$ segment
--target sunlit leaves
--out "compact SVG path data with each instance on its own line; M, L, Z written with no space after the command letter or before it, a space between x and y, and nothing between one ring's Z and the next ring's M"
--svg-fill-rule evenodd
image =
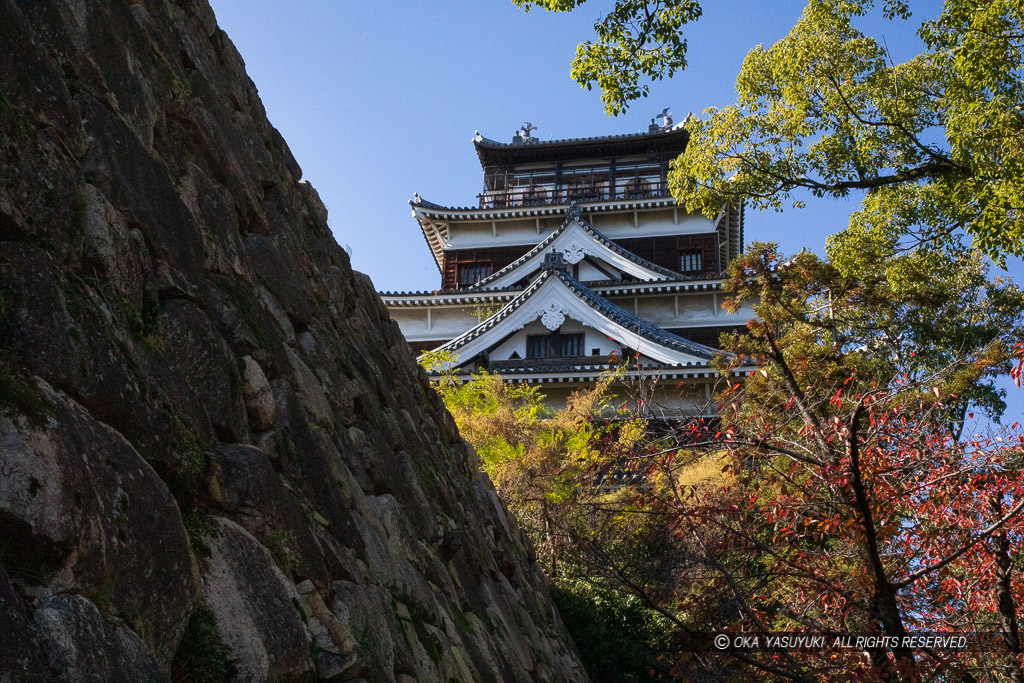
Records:
M607 113L614 115L624 112L632 101L648 95L650 81L671 77L675 72L685 68L687 44L682 32L683 26L701 17L701 5L695 0L618 0L609 13L594 24L596 39L582 42L578 47L571 69L572 78L589 90L597 84ZM587 0L513 0L526 10L534 6L561 12L572 11Z
M886 0L876 9L873 0L811 0L790 33L772 46L752 48L737 79L738 100L733 106L709 110L687 126L692 136L685 154L674 164L670 183L674 195L690 208L714 217L725 203L780 210L803 205L807 197L855 197L863 202L853 221L870 224L902 243L941 240L962 229L973 239L973 245L1001 264L1005 255L1024 255L1024 71L1024 10L1017 0L947 0L939 17L911 16L912 4L901 0ZM617 0L595 27L596 39L579 44L571 75L586 88L599 85L607 111L615 115L648 92L648 81L668 77L686 65L685 25L700 18L701 8L694 0ZM894 21L918 21L925 51L903 62L895 63L883 40L861 33L856 21L873 10ZM520 6L562 11L578 10L587 0L515 0Z
M1005 254L1024 255L1024 228L1019 218L1024 195L1024 91L1020 75L1024 33L1020 3L950 0L938 20L925 23L920 32L929 50L902 63L894 63L884 45L858 31L851 21L871 3L812 0L790 33L770 48L755 47L747 57L737 81L737 104L705 111L701 121L692 124L690 145L675 164L671 183L674 194L690 208L714 215L724 203L775 209L802 206L807 194L818 197L864 197L851 222L855 228L869 226L886 240L906 246L947 238L962 228L973 238L974 245L999 262ZM887 12L905 17L899 6L889 6Z

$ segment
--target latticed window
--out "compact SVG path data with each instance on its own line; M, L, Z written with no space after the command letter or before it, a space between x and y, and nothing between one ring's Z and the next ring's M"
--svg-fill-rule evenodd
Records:
M527 358L534 358L571 357L584 355L584 337L583 333L571 334L561 334L557 332L548 335L527 335Z
M457 265L457 283L460 288L473 285L491 274L491 263L473 262Z
M703 269L702 258L703 255L701 250L686 250L680 252L680 272L686 274L697 274L701 273Z

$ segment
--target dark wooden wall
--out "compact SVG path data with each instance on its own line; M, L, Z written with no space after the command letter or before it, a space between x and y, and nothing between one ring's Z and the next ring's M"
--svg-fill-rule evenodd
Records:
M521 245L519 246L495 247L474 249L448 250L444 252L442 275L442 289L448 291L457 289L457 267L459 263L483 262L491 264L491 273L496 272L532 249L536 245Z
M618 245L638 256L677 273L680 267L680 250L702 249L702 275L713 276L718 273L716 242L716 234L703 234L699 235L623 238L612 240Z
M693 342L714 348L719 348L719 338L722 333L730 333L734 331L738 331L742 332L746 330L746 324L740 325L721 326L713 327L685 328L664 328L669 332L683 338Z
M702 276L716 276L718 271L716 234L625 238L612 240L618 245L642 258L675 272L679 272L681 250L702 249ZM528 252L534 245L522 245L469 249L454 249L443 252L442 289L448 292L457 289L457 271L459 263L490 263L492 273L499 270Z

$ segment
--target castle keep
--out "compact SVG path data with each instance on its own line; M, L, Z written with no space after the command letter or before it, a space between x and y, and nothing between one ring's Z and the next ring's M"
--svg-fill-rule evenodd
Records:
M417 196L409 203L441 274L440 288L432 292L384 292L381 296L415 352L448 351L454 354L457 373L466 375L481 367L500 373L511 381L542 384L550 402L557 405L582 384L592 383L613 366L629 360L628 375L661 378L658 406L674 414L704 413L714 372L709 367L720 333L743 326L752 313L726 315L721 306L724 267L743 247L743 207L724 207L713 220L676 205L667 185L670 161L684 151L689 133L665 111L646 133L544 141L532 136L533 126L527 122L507 144L476 135L473 141L484 174L483 187L475 207L441 206Z

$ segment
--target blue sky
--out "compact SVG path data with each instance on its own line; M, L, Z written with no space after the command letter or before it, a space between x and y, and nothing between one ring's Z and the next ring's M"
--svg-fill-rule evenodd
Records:
M653 84L650 98L636 102L626 114L613 119L605 116L597 91L587 92L568 77L576 43L591 36L593 22L612 5L611 0L594 0L570 15L535 10L527 14L506 0L359 1L299 0L211 0L218 20L240 51L270 117L329 209L332 229L339 243L351 248L353 267L371 276L378 290L429 290L440 286L440 277L407 203L415 191L432 202L461 206L474 204L483 178L471 141L475 131L496 140L509 140L524 120L533 122L541 139L614 134L642 130L663 107L670 106L678 122L688 113L735 101L735 79L746 53L757 44L768 45L783 37L799 16L806 0L720 0L705 3L705 16L687 28L689 67L671 80ZM806 209L746 214L746 241L774 240L788 253L807 247L821 253L827 236L843 227L857 200L810 199ZM890 22L877 18L865 23L867 33L884 39L897 61L916 52L918 43L913 31L919 22ZM1009 416L1024 411L1024 392L1012 390ZM1017 281L1024 281L1024 264L1018 260L1008 266ZM936 15L941 3L914 3Z

